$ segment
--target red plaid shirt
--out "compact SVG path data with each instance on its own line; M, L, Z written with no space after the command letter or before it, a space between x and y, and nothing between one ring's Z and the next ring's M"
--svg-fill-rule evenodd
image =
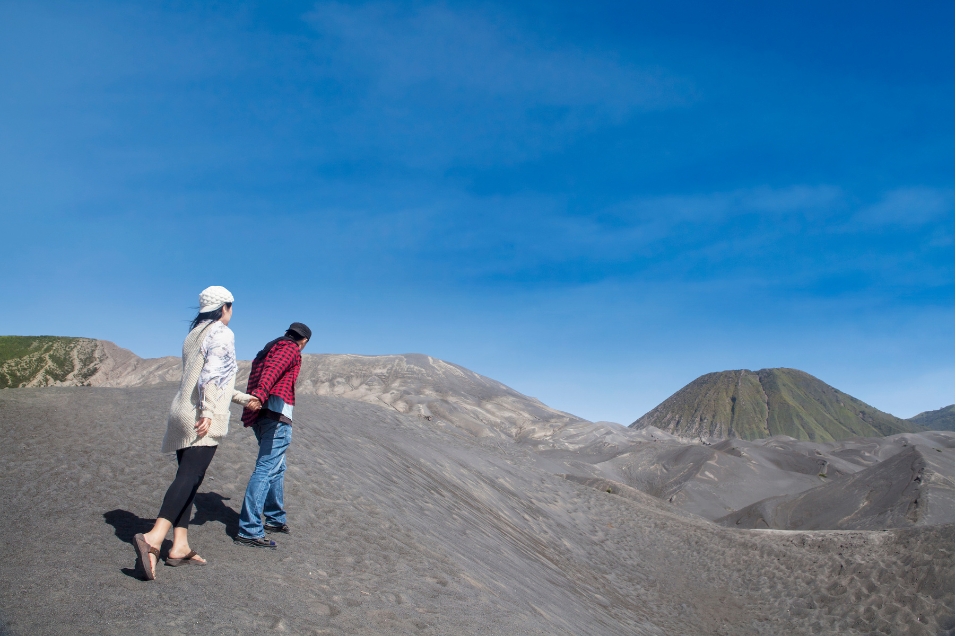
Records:
M289 340L279 340L262 360L253 360L250 372L246 392L258 398L264 407L270 395L276 395L289 405L295 405L295 385L301 366L301 354L298 344ZM252 426L260 414L247 408L243 412L241 419L245 426Z

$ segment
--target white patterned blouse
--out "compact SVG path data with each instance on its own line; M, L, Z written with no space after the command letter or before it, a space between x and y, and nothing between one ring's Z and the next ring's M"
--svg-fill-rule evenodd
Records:
M201 401L207 385L213 382L220 390L236 375L238 368L235 352L235 337L231 329L220 321L216 321L209 329L200 346L200 351L205 361L199 376L198 385Z

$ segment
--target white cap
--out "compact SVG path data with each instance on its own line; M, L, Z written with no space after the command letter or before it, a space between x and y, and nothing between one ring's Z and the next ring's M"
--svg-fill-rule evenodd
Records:
M204 313L217 310L225 304L234 302L234 297L227 289L221 286L210 286L203 290L199 296L200 307L199 312Z

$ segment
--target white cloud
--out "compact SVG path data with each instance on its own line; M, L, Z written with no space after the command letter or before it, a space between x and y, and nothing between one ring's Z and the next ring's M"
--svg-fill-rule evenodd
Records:
M638 67L624 62L610 51L587 51L565 45L549 46L505 22L477 12L457 12L440 5L427 6L411 12L399 12L385 5L374 4L357 7L338 4L321 4L308 17L319 33L336 39L353 61L363 60L377 67L379 83L386 90L401 92L411 87L433 87L437 92L454 93L463 101L478 95L486 98L505 97L525 100L525 104L592 108L622 114L636 108L651 108L681 101L687 97L689 89L685 82L654 66Z
M478 165L509 165L560 149L580 136L601 127L623 123L636 113L683 105L695 98L689 82L653 64L642 65L623 59L611 50L588 50L565 43L551 44L509 22L505 16L453 10L440 4L403 11L381 4L354 6L321 3L307 18L318 34L314 50L327 61L318 71L349 87L350 111L341 122L343 129L356 132L352 143L388 147L387 153L410 166L446 166L463 159Z
M796 185L784 188L761 187L723 192L717 192L700 195L677 195L635 199L618 206L619 214L630 214L645 218L663 216L673 220L689 220L699 222L719 222L731 217L753 214L766 215L799 214L805 216L815 216L822 213L829 213L843 204L844 195L840 188L826 185L816 186Z
M953 200L954 194L952 190L917 187L899 189L888 192L881 201L860 211L855 217L854 221L872 225L889 225L912 226L926 224L947 215L952 217L954 208Z

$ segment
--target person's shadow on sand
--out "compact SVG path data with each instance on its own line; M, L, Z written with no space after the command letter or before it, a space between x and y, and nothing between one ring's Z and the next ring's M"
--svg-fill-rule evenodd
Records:
M106 512L103 516L107 524L113 526L115 535L125 543L133 544L133 538L135 534L148 532L153 526L154 520L141 518L131 512L119 509ZM122 573L133 578L142 579L142 572L138 566L133 568L121 568ZM137 556L137 565L139 560Z
M104 513L104 518L107 524L113 526L115 534L121 541L128 543L133 543L133 538L135 534L148 532L153 526L154 520L141 518L134 514L125 510L117 509Z
M202 525L210 521L217 521L223 524L227 535L234 538L238 532L239 514L223 502L230 499L217 493L197 493L194 500L194 515L189 525ZM105 522L113 527L115 536L125 543L134 544L134 536L139 533L145 533L152 529L155 520L141 518L131 512L120 509L114 509L103 514ZM143 578L141 571L138 566L133 568L122 568L121 571L128 576L135 578ZM164 544L171 543L167 540Z
M231 499L213 491L209 493L197 493L194 500L195 508L195 513L189 524L194 525L202 525L210 521L217 521L223 524L227 535L233 539L238 534L240 513L223 502Z

